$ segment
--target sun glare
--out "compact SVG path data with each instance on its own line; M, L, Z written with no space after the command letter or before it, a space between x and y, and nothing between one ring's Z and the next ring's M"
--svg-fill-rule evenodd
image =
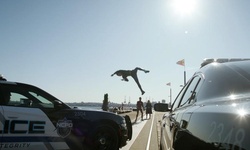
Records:
M191 15L194 11L196 8L196 0L173 0L173 7L174 11L180 15L184 16L187 15Z
M237 111L240 116L243 117L247 114L247 111L244 109L240 109Z

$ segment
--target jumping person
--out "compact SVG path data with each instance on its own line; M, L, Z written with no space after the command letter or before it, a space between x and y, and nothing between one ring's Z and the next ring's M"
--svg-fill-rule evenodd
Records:
M122 76L122 81L126 81L127 82L129 81L127 77L130 76L134 79L138 86L141 91L142 95L146 92L144 91L143 90L140 84L137 76L137 72L138 70L143 71L146 73L150 72L147 70L142 69L138 67L134 68L136 69L130 70L119 70L115 72L110 76L112 76L116 74L118 76Z

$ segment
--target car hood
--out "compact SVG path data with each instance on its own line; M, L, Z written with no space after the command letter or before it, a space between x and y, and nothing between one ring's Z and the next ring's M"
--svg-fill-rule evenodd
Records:
M114 113L110 112L95 110L86 110L75 108L71 108L73 109L67 109L61 110L58 112L61 116L65 116L66 118L70 118L74 120L85 119L86 121L86 119L90 121L95 121L106 120L110 120L114 121L118 124L120 124L124 119L125 121L124 117L121 116Z

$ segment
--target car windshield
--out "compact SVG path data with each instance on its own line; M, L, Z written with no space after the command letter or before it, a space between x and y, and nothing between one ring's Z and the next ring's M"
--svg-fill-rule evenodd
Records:
M211 72L207 72L205 79L205 82L204 82L198 95L198 100L203 100L218 97L226 97L232 95L239 95L243 94L250 93L250 68L249 63L236 63L234 64L228 63L227 67L221 67L219 64L218 67L214 67L214 70L208 70Z

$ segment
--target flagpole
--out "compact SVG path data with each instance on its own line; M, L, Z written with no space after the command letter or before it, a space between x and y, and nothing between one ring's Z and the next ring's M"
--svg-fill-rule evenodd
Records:
M170 105L172 105L172 91L170 86Z
M184 87L186 83L186 74L185 65L184 67Z
M171 82L170 82L165 85L170 86L170 97L169 95L170 99L170 105L172 101L172 95Z
M183 87L186 83L186 74L185 63L185 59L183 59L178 61L177 60L177 64L183 66L184 68L184 84Z

